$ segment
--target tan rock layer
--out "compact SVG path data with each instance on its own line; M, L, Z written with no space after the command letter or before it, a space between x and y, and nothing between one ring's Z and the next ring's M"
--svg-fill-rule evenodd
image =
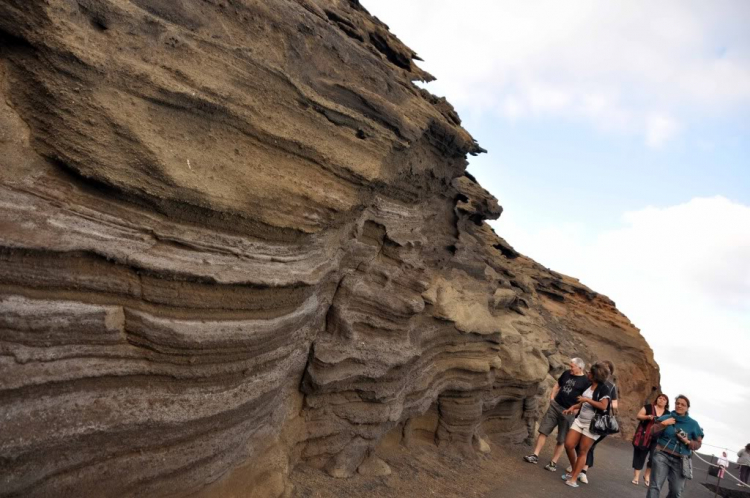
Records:
M466 155L481 152L448 102L412 85L432 78L413 63L416 56L356 1L148 0L6 0L0 4L0 415L0 496L49 496L210 495L290 496L287 474L299 462L323 467L333 476L384 475L391 470L372 453L387 437L408 444L413 437L427 437L444 450L488 451L484 433L499 433L512 442L530 437L549 388L570 355L613 360L618 366L623 412L631 413L660 378L648 344L609 299L524 257L485 224L503 211L494 198L465 173Z

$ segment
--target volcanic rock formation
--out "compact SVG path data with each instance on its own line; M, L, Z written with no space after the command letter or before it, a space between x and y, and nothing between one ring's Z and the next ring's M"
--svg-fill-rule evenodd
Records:
M203 495L290 496L287 474L297 464L318 466L334 476L389 472L372 452L387 435L406 444L416 436L435 441L441 451L488 451L485 434L499 434L516 443L529 437L555 377L565 368L568 355L613 360L618 368L624 426L632 429L632 414L660 377L649 346L611 300L519 254L484 222L501 214L497 201L466 173L466 155L484 152L466 131L450 104L411 83L432 78L413 63L417 56L354 0L3 0L0 4L0 434L0 496L163 496Z

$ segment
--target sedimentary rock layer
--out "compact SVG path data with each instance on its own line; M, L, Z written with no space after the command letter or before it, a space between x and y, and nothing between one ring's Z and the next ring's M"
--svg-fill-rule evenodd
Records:
M498 202L465 172L467 154L483 153L448 103L411 83L432 78L414 64L416 56L355 0L203 0L4 0L0 5L0 420L0 496L225 495L240 488L246 496L290 496L286 475L295 464L316 465L339 477L384 468L371 454L388 433L404 441L424 436L443 448L467 452L486 450L485 433L498 433L515 442L528 437L551 383L573 353L590 361L607 358L618 365L623 412L635 410L659 377L649 346L609 299L522 256L484 222L502 214Z

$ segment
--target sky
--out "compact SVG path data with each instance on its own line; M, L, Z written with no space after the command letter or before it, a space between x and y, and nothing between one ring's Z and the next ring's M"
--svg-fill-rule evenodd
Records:
M500 201L505 213L491 226L520 252L557 271L579 278L584 284L612 299L640 330L653 349L662 374L662 389L672 398L682 392L692 400L691 414L705 429L704 449L709 453L728 448L730 456L750 441L750 274L750 30L750 1L673 1L528 0L523 2L499 0L364 0L363 5L424 60L418 64L438 79L424 87L455 105L465 127L488 153L470 159L469 170Z

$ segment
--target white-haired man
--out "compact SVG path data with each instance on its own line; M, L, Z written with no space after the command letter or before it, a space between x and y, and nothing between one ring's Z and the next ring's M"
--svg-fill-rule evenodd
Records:
M577 403L577 398L592 384L584 373L585 363L581 358L572 358L569 363L570 369L563 372L553 389L550 396L550 405L541 422L538 430L539 434L534 453L523 457L529 463L537 464L539 455L550 433L557 427L557 442L551 462L545 466L545 470L556 471L558 461L563 451L566 435L575 417L575 414L567 415L563 414L564 411Z

